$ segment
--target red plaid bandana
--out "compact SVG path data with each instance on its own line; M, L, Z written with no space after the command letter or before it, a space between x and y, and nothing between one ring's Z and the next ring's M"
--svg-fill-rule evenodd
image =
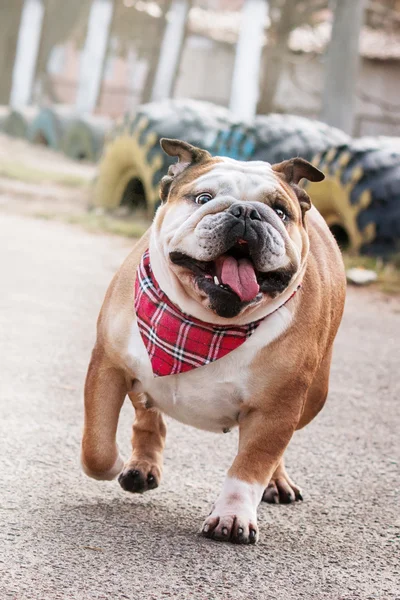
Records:
M154 376L166 376L182 373L208 364L224 356L244 343L255 331L263 319L241 326L221 326L206 323L182 312L177 306L172 303L160 288L154 277L150 263L148 249L144 254L137 271L135 286L135 308L139 330L151 361Z

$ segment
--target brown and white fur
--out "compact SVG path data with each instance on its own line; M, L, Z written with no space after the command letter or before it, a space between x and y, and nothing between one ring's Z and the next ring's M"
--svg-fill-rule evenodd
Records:
M162 413L201 429L220 432L239 426L239 449L225 480L222 490L202 528L203 535L224 541L253 544L258 538L257 507L261 500L272 502L290 502L301 498L301 491L290 479L285 469L283 455L294 432L309 423L321 409L327 396L333 342L342 316L345 292L345 278L340 252L327 226L305 192L297 185L302 176L316 182L324 178L322 173L302 159L294 159L272 166L263 162L241 162L213 156L178 140L162 140L162 146L167 153L180 159L161 183L162 206L158 210L151 228L136 245L114 278L107 292L98 321L98 333L89 368L85 388L85 421L82 448L82 464L87 475L99 479L111 479L117 476L122 487L130 492L142 492L158 486L162 471L162 458L166 431ZM137 326L133 294L137 265L148 247L154 274L161 288L182 311L210 323L239 325L266 318L247 341L222 359L183 374L154 378L149 359ZM235 294L199 276L197 265L212 265L238 241L231 234L236 225L246 231L244 243L249 250L261 291L252 301L241 302ZM131 458L124 464L116 444L116 433L120 409L127 394L135 408ZM209 202L196 204L198 197ZM302 288L291 298L300 283Z

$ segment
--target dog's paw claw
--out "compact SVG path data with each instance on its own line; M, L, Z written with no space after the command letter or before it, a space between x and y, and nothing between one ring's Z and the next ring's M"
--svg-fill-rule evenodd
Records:
M257 531L253 529L250 529L249 536L249 540L250 544L255 544L257 540Z
M153 489L157 487L158 485L158 483L155 476L154 475L150 473L147 477L147 481L148 489Z
M252 523L245 523L244 520L236 516L229 515L227 516L212 516L208 517L203 525L201 532L203 535L214 540L227 542L227 541L238 544L255 544L258 538L258 531L257 526Z

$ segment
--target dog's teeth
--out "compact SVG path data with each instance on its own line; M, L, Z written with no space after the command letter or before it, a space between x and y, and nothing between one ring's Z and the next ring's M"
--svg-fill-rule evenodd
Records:
M216 285L220 285L220 283L217 276L215 274L214 279L215 286Z

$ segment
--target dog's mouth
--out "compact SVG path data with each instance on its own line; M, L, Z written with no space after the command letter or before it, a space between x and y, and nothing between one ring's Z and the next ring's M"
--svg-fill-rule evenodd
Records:
M240 238L227 252L212 261L199 261L179 251L170 252L170 260L176 265L189 269L194 274L197 287L208 294L219 291L229 295L237 301L248 304L260 300L263 293L280 292L288 285L290 277L280 272L272 272L266 273L257 270L252 259L248 242Z

